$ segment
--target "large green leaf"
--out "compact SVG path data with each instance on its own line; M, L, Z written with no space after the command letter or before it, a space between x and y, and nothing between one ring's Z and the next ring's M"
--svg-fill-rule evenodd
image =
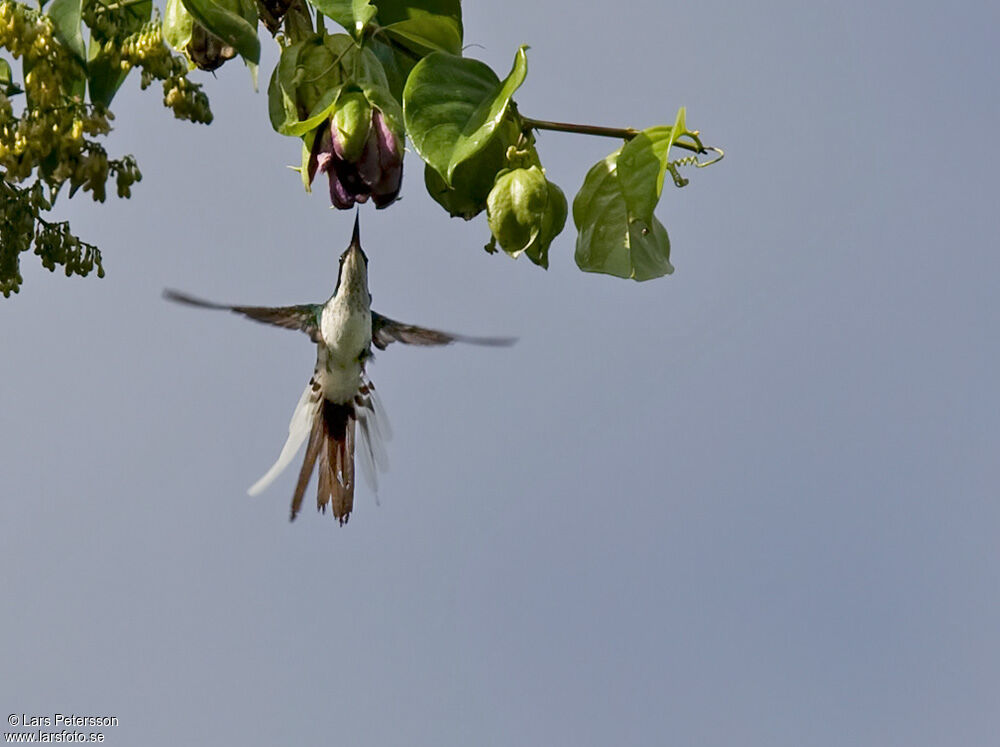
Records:
M52 19L54 28L54 35L59 42L70 51L80 64L85 67L87 63L87 53L81 29L82 0L53 0L46 14Z
M335 21L356 38L360 40L364 28L376 14L376 8L372 6L369 0L307 0L311 5L324 15Z
M631 214L648 223L652 220L654 210L660 198L669 159L669 150L677 139L686 132L685 109L680 107L673 126L658 126L647 129L624 145L617 160L617 172L627 206Z
M575 256L578 265L583 271L603 273L639 281L660 277L674 272L669 260L670 246L666 228L652 215L648 221L638 217L628 207L616 163L622 151L618 150L592 167L573 203L573 218L578 231Z
M259 64L260 54L260 44L256 29L256 13L252 23L241 15L225 8L212 0L182 0L184 6L198 22L210 32L236 49L245 60L255 65Z
M513 94L523 82L527 73L526 46L518 49L510 75L502 82L485 63L442 52L434 52L423 59L411 71L403 92L403 109L407 131L419 155L439 173L446 183L450 185L457 166L475 155L489 142L505 115Z

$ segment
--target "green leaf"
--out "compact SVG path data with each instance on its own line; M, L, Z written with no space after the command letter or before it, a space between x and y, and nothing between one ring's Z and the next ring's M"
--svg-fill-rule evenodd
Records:
M309 177L309 163L311 156L313 137L312 133L302 136L302 142L301 163L300 167L290 167L299 172L304 188L307 193L311 193L311 181Z
M513 94L523 82L527 73L526 46L518 49L510 75L502 82L485 63L442 52L434 52L423 59L411 71L403 92L403 109L407 131L419 155L439 173L446 183L450 185L457 165L477 154L489 142L505 115Z
M282 64L285 60L285 54L293 47L288 47L284 52L272 72L268 87L268 111L273 130L283 134L288 122L297 120L296 108L294 99L281 83L281 72Z
M626 203L631 214L648 223L652 220L654 210L660 198L669 159L669 151L677 138L686 133L685 108L680 107L674 125L653 127L645 130L624 145L617 160L617 170Z
M128 71L123 71L120 66L119 60L104 53L102 44L92 38L90 45L90 57L87 68L87 80L90 102L108 107L116 93L128 75Z
M59 42L70 51L80 64L85 67L87 62L86 48L81 29L82 0L53 0L47 12L48 16L52 19L54 28L54 35Z
M293 0L286 13L283 20L284 32L289 41L294 43L307 38L315 33L312 10L305 2Z
M247 61L258 64L260 59L260 44L256 29L256 15L253 24L238 14L223 7L212 0L181 0L184 6L199 24L205 27L208 31L236 49Z
M332 106L341 89L338 60L354 42L347 36L342 34L324 38L321 34L291 45L283 50L269 83L269 113L272 125L279 133L287 135L300 135L320 122Z
M379 60L371 50L358 46L351 37L342 34L327 37L320 36L286 47L269 83L269 109L272 125L279 133L292 136L302 136L329 118L342 91L350 84L362 91L369 102L380 109L393 129L400 129L403 119L400 106L390 92L385 73Z
M392 96L397 101L401 100L406 80L416 62L410 54L398 50L387 37L377 35L366 41L366 48L370 49L379 60L385 73Z
M11 67L7 60L0 58L0 92L7 96L11 96L23 92L23 90L13 82Z
M430 196L454 217L461 217L469 221L485 209L488 197L494 185L498 173L507 166L506 152L508 145L504 138L499 136L494 138L474 157L465 161L456 168L450 188L435 169L425 164L425 186Z
M462 26L449 17L428 15L397 22L380 29L401 46L416 55L423 56L434 51L443 51L458 55L462 52Z
M152 17L153 5L152 0L146 0L139 2L135 2L124 7L126 11L121 28L128 29L131 34L141 30L142 26L149 22Z
M369 102L381 110L387 123L395 130L402 133L404 126L404 118L402 109L396 97L392 95L384 68L376 55L366 47L359 50L354 60L353 79L354 84L361 88Z
M164 38L171 47L178 51L186 54L186 49L192 38L194 19L181 0L167 0L164 19L162 25L163 34Z
M309 0L307 1L321 13L339 24L357 39L361 38L364 28L376 14L376 8L372 6L369 0Z
M410 70L421 58L434 51L443 51L458 55L462 53L462 34L461 5L459 0L378 0L377 31L371 40L386 45L398 59L394 66L404 69L403 82ZM379 52L379 57L387 67L385 55Z
M646 220L635 215L628 207L617 166L621 149L591 167L573 204L573 218L578 231L575 256L577 264L584 271L602 273L642 281L673 273L673 268L669 261L670 247L668 235L663 225L653 216Z
M462 19L461 8L461 0L377 0L378 12L378 21L383 27L406 20L426 16L432 16L450 19L461 28Z

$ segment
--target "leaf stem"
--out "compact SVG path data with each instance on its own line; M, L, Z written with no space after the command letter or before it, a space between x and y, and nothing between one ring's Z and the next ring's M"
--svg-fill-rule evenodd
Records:
M631 128L618 128L557 122L529 118L522 115L521 118L526 129L548 130L573 133L617 138L628 141L639 135L641 131ZM707 149L701 148L696 145L676 140L672 145L697 153L706 153Z

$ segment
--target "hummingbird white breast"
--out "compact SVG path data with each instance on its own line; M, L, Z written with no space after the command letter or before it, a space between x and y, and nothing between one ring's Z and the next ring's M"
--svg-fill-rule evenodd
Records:
M370 354L372 335L372 323L366 266L359 252L348 252L341 270L340 284L335 295L325 304L321 317L321 341L318 346L318 368L321 374L320 380L325 398L336 403L346 403L353 400L361 385L364 361Z

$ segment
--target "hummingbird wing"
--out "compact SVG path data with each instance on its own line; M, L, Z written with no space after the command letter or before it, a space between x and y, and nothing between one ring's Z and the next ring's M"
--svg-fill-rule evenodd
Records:
M401 342L407 344L426 346L446 345L455 342L492 346L509 346L515 342L517 338L485 337L476 337L459 335L399 322L371 310L372 328L372 342L379 349L384 351L391 342Z
M317 343L320 339L320 317L323 305L311 304L281 307L236 306L205 301L175 290L167 289L162 293L165 299L195 307L230 311L244 315L256 321L281 327L305 332Z

